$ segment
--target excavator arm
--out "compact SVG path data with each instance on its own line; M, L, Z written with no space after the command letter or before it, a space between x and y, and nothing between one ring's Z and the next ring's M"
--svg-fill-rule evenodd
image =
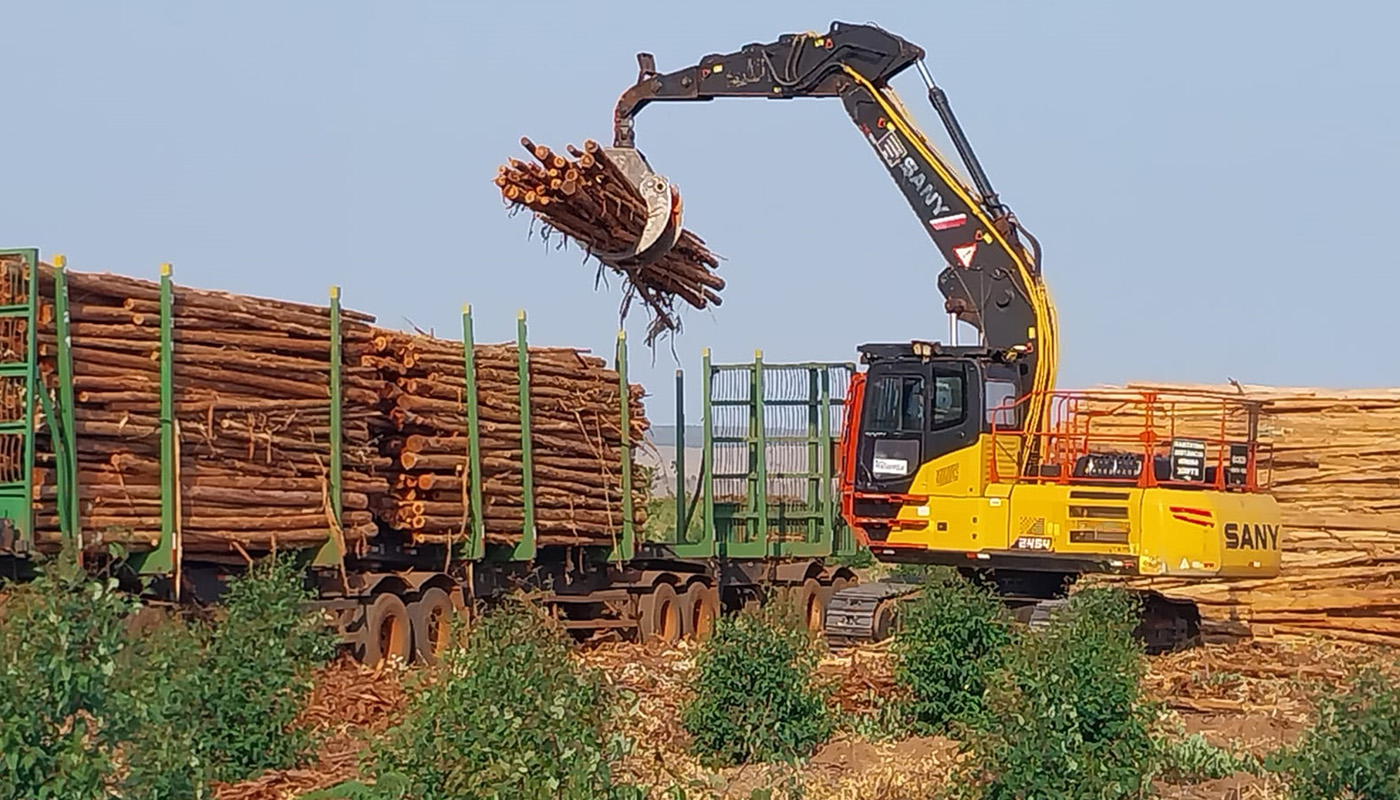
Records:
M747 45L736 53L708 55L696 65L665 74L656 72L652 55L641 53L639 81L619 98L614 115L614 150L635 152L635 117L647 104L663 101L707 101L722 97L796 98L801 97L837 97L883 163L948 265L937 278L947 311L979 331L984 346L1019 364L1019 394L1031 397L1022 423L1027 430L1039 430L1046 414L1038 399L1053 388L1056 356L1054 311L1041 278L1038 247L993 190L944 95L924 66L922 48L876 26L837 23L825 34L786 34L773 43ZM963 181L915 125L887 81L911 66L917 67L928 87L928 93L971 179L971 185Z

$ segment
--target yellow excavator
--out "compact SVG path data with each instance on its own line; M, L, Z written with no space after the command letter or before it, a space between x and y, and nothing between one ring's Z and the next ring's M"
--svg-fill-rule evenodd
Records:
M990 576L1008 600L1032 622L1053 605L1075 578L1089 573L1202 579L1270 577L1279 573L1281 526L1278 506L1266 490L1257 408L1246 402L1125 392L1093 394L1055 391L1057 332L1055 312L1042 277L1040 245L994 191L947 100L925 65L923 49L874 25L834 23L827 33L784 34L777 41L704 57L695 65L662 75L650 54L639 54L640 78L617 101L612 155L647 198L651 221L633 250L610 255L612 262L628 268L652 262L669 250L680 230L680 192L636 150L634 118L648 103L710 99L837 97L906 199L945 261L937 281L948 314L977 330L977 344L965 346L926 341L860 346L865 371L852 384L840 452L843 514L877 559L886 562L951 565ZM919 590L913 584L890 581L845 588L829 601L825 631L832 640L882 639L896 623L898 601ZM918 128L888 83L911 65L917 69L969 179L964 179ZM1148 592L1142 632L1150 649L1174 648L1199 636L1200 619L1195 607Z

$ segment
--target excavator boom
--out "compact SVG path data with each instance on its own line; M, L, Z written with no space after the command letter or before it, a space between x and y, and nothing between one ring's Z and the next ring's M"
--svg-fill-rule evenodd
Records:
M827 33L786 34L773 43L747 45L735 53L707 55L696 65L668 73L658 73L649 54L639 55L640 79L619 98L614 115L615 150L636 147L635 117L642 108L659 101L707 101L723 97L783 98L837 97L887 169L947 264L937 278L947 311L979 331L982 346L1020 365L1017 390L1022 397L1041 397L1054 387L1055 357L1055 315L1040 275L1038 248L993 190L944 94L923 65L924 49L878 27L835 22ZM918 68L928 87L929 96L958 152L973 184L965 183L916 126L887 82L912 66ZM1036 430L1044 423L1044 408L1030 407L1026 412L1025 429Z

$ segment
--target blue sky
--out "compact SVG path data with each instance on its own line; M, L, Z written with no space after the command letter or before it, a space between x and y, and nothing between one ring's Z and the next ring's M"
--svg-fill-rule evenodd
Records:
M153 276L166 260L186 284L321 302L330 283L342 284L347 305L376 313L386 325L414 324L456 336L461 302L474 304L480 341L509 338L518 308L530 311L532 341L612 351L619 288L593 292L593 267L530 238L526 217L509 218L490 179L524 134L554 146L609 137L612 103L635 78L635 52L649 49L664 72L789 31L825 30L831 20L873 21L921 45L999 192L1045 246L1045 273L1061 315L1063 387L1136 379L1356 386L1400 384L1400 360L1390 355L1400 277L1392 237L1400 205L1400 63L1391 34L1400 13L1386 3L1174 2L835 3L818 0L737 4L356 2L5 3L0 8L5 108L0 244L68 253L72 267ZM694 378L703 346L722 361L747 359L760 347L770 361L852 359L856 343L947 336L935 278L943 262L837 101L739 101L651 106L638 120L638 145L684 191L688 225L725 257L725 305L711 313L689 313L675 349ZM635 342L634 377L649 385L653 419L669 422L674 361L667 347L652 356L639 345L646 319L638 312L627 324ZM912 70L896 84L926 130L937 123Z

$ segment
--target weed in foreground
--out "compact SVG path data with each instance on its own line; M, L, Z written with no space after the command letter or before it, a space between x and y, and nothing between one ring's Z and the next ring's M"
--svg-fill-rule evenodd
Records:
M1368 667L1356 675L1348 689L1323 693L1318 697L1316 721L1295 746L1271 755L1266 761L1266 768L1279 773L1288 783L1291 797L1297 800L1393 800L1400 797L1400 687L1394 676Z
M908 692L914 731L924 734L946 731L952 723L974 724L984 712L984 699L988 678L1001 666L1013 637L1011 624L1003 603L992 590L950 571L929 574L922 595L902 607L902 624L893 642L896 682Z
M1125 591L1093 587L1073 594L1067 605L1054 614L1047 631L1021 633L1015 646L1009 649L1005 667L992 678L987 695L987 713L970 735L972 756L960 783L966 796L987 800L1027 800L1034 798L1065 800L1116 800L1146 796L1155 767L1155 751L1149 728L1157 713L1143 698L1140 685L1146 666L1141 646L1132 634L1138 619L1138 602Z
M810 756L832 733L835 720L826 703L827 692L815 682L819 652L809 633L783 608L770 608L721 619L714 635L697 654L693 698L683 711L683 725L691 736L693 752L709 766L727 766L754 762L789 761Z
M523 800L576 800L641 798L641 792L614 780L610 764L627 752L628 741L608 730L614 705L600 675L571 659L566 639L532 608L503 608L483 617L467 635L465 645L448 651L438 669L423 674L421 683L414 689L403 721L374 742L367 767L375 782L347 784L317 796L329 798L371 798L375 800L455 800L508 797Z

